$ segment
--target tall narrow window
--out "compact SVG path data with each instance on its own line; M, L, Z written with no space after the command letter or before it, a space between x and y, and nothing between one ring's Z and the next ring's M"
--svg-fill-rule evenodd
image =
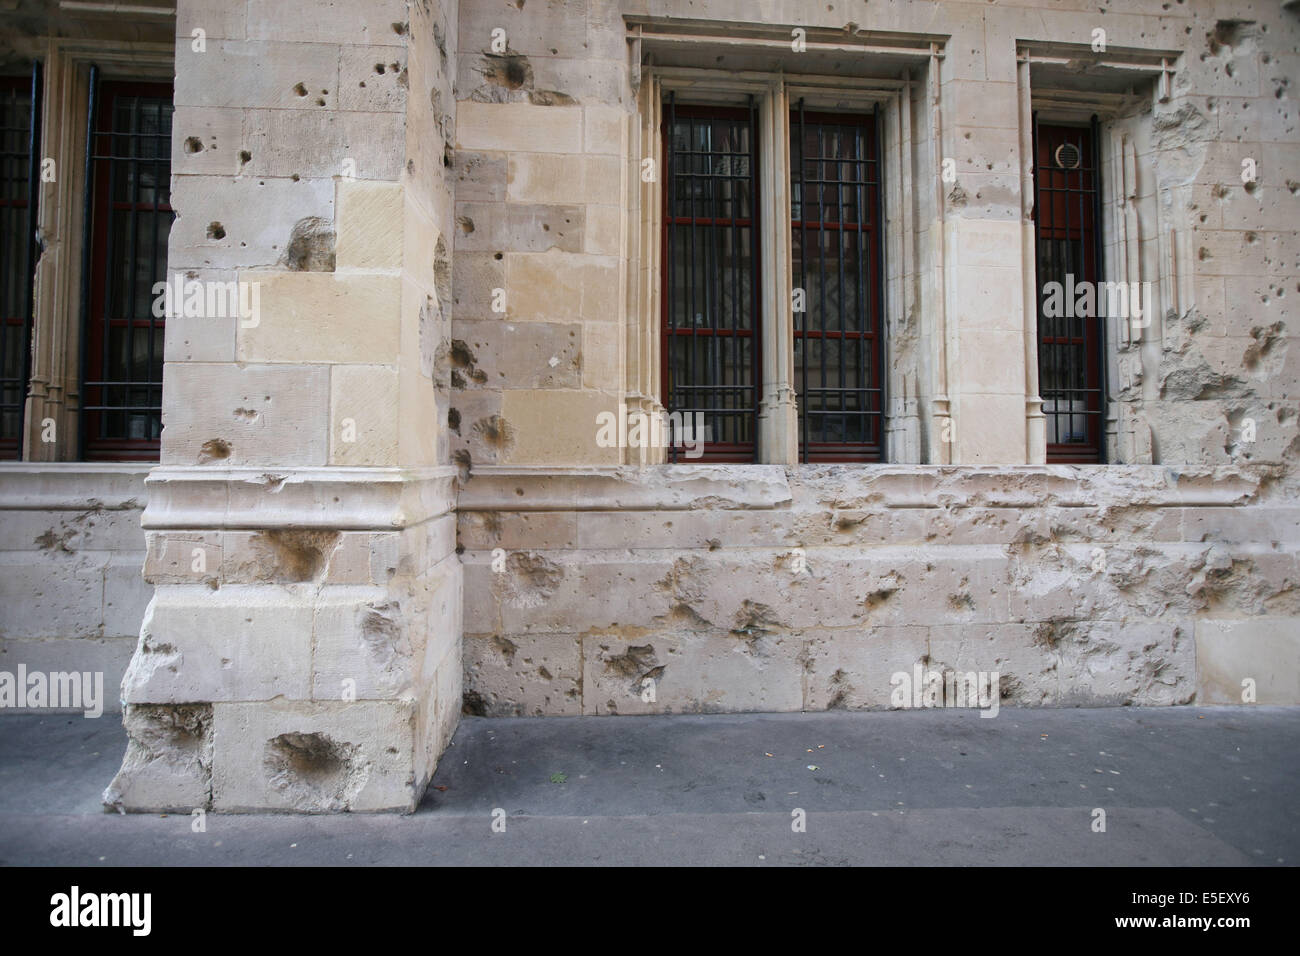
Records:
M33 164L36 121L38 70L31 77L0 77L0 458L16 458L21 456L23 415L28 381L32 307L32 254L35 230L35 212Z
M1086 463L1103 461L1103 354L1100 292L1100 193L1096 121L1089 127L1040 124L1034 116L1036 263L1038 290L1038 352L1040 391L1046 423L1048 463Z
M756 123L756 107L732 108L679 105L671 99L664 106L665 159L662 336L664 405L670 415L670 460L678 460L685 452L677 444L677 422L685 422L687 440L699 440L695 422L704 424L703 461L755 461L760 362Z
M791 116L792 248L794 293L793 330L795 387L798 396L800 459L806 462L881 461L884 396L881 283L880 176L875 114L847 115L806 112L801 105Z
M160 435L164 321L153 314L153 284L165 278L168 237L173 219L169 192L173 93L167 84L101 83L90 146L88 187L91 191L90 260L85 342L82 437L86 459L149 460L157 458Z

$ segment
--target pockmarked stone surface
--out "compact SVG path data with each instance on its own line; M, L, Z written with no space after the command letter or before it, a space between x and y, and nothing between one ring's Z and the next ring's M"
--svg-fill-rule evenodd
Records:
M1295 4L1011 2L872 4L866 15L807 0L685 8L667 0L177 0L103 14L49 0L21 0L0 10L0 93L20 104L39 60L38 152L11 236L37 236L30 269L3 245L0 284L18 308L0 360L0 702L6 674L103 676L103 710L124 722L130 743L104 802L119 810L411 811L419 804L462 715L498 717L968 708L995 720L1001 708L1300 704L1300 351L1290 348L1300 294L1300 15ZM111 121L125 80L157 90L155 177L131 180L160 230L110 241L108 179L70 131ZM82 710L62 695L22 695L23 709Z

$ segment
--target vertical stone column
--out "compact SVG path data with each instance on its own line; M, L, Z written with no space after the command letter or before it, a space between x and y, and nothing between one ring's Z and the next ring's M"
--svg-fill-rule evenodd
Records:
M954 57L942 76L943 139L944 159L951 159L957 178L944 186L944 260L953 398L956 423L953 463L965 464L1023 464L1027 461L1025 327L1019 153L1019 107L1015 57L1013 47L976 65ZM982 31L975 37L954 36L951 47L982 43Z
M454 4L373 0L364 4L254 0L233 4L182 0L178 17L173 205L179 210L169 249L170 276L183 292L167 324L162 463L148 478L146 578L156 586L122 690L130 748L105 802L129 810L411 810L418 803L460 712L460 564L455 552L455 470L447 464L446 420L449 346L451 199L445 150L453 135Z

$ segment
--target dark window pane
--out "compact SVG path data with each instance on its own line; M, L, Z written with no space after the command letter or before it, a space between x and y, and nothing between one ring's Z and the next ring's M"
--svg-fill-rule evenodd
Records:
M878 220L880 176L875 146L875 115L837 115L795 110L791 115L792 260L794 288L803 294L803 310L793 312L795 383L799 406L800 455L803 461L880 461L883 456L882 324L879 297L880 255Z
M31 264L30 251L30 172L32 124L32 81L29 75L20 77L0 77L0 458L17 458L21 451L21 427L27 387L26 374L31 319L28 302Z
M752 461L756 445L755 409L758 398L757 334L758 276L756 257L754 118L752 110L682 106L669 102L664 105L666 160L663 278L664 312L663 321L664 405L670 414L698 416L707 431L703 460ZM670 460L682 458L682 448L669 448Z
M1089 128L1035 124L1035 203L1039 388L1047 430L1048 462L1094 462L1102 460L1101 309L1094 296L1091 309L1084 300L1077 310L1075 291L1091 286L1095 294L1100 278L1096 213L1099 183L1093 131Z
M87 457L96 459L147 460L156 458L161 427L161 384L164 320L153 316L153 285L166 279L166 248L174 215L169 205L171 90L165 84L103 83L100 89L91 181L93 212L91 296L87 335L87 379L84 389L84 429Z

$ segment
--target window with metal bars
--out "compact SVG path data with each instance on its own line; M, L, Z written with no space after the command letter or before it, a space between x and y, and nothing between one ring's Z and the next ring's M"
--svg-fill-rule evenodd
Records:
M1039 384L1047 433L1047 459L1049 463L1096 463L1104 461L1103 427L1104 359L1100 296L1101 268L1101 200L1097 121L1086 127L1042 124L1034 114L1034 167ZM1079 300L1077 294L1087 283L1092 285L1092 297Z
M92 104L93 132L88 141L87 172L88 205L86 314L84 340L81 438L84 459L113 460L153 460L158 456L160 434L164 320L153 315L153 284L165 279L168 236L174 217L169 194L173 99L170 86L163 84L104 82L92 94L99 102Z
M664 107L664 136L662 348L663 403L669 414L669 461L685 457L677 422L703 422L702 461L755 461L757 408L760 392L760 331L758 173L756 104L735 108L680 105L671 96ZM698 441L702 436L687 430L685 441Z
M881 281L880 168L876 114L833 114L805 111L801 102L790 118L792 256L794 293L793 331L795 388L798 398L800 460L807 462L881 461L884 398Z
M21 457L24 409L30 372L30 349L33 303L33 270L35 237L36 189L38 181L39 89L40 66L35 66L30 76L0 78L0 459Z

